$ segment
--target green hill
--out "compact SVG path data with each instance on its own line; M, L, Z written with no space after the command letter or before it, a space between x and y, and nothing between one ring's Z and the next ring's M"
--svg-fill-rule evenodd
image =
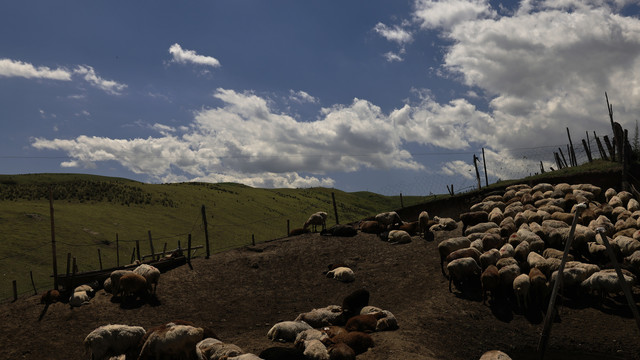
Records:
M150 253L149 231L156 252L177 247L179 241L184 248L190 233L193 246L204 245L205 239L201 208L205 205L211 250L215 252L252 243L252 238L259 242L287 236L287 220L291 229L301 227L310 214L317 211L324 211L329 214L328 225L333 225L335 221L332 198L334 193L340 223L353 222L380 212L401 208L400 196L384 196L368 192L349 193L327 188L285 189L261 189L233 183L211 184L207 183L147 184L121 178L71 174L30 174L26 175L0 175L0 299L12 298L12 281L17 280L19 294L33 292L29 272L33 272L35 284L39 291L52 287L52 256L49 196L50 191L53 199L57 260L59 273L66 272L66 261L68 252L77 260L79 271L100 269L99 249L103 268L115 266L117 262L116 248L119 248L120 265L129 263L137 239L143 255ZM413 197L402 198L405 207L425 202L425 197ZM204 255L204 248L197 250L196 255Z

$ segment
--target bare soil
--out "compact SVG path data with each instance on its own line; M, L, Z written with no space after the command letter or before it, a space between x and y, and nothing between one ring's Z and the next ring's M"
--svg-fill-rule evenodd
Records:
M259 353L268 347L281 345L267 340L266 332L278 321L293 320L299 313L333 304L340 305L344 297L356 289L365 288L371 293L370 304L391 311L398 320L400 329L393 331L374 333L375 347L357 357L362 360L411 359L478 359L483 352L493 349L505 351L514 359L538 359L536 349L543 329L544 313L539 310L522 313L509 301L483 303L478 288L449 292L447 279L441 274L437 247L438 241L461 234L460 228L451 232L438 232L435 241L427 241L415 236L410 244L391 245L370 234L360 234L352 238L327 237L316 234L307 234L228 251L192 261L193 269L185 265L162 274L155 300L124 304L101 289L88 305L72 309L65 303L53 303L39 321L44 305L39 304L39 296L33 296L10 303L0 304L0 359L87 359L83 346L84 337L98 326L113 323L143 326L147 329L172 320L187 320L214 330L223 341L236 344L248 352ZM589 299L563 301L557 321L553 325L545 359L640 359L640 333L622 295L599 304ZM346 263L354 269L357 281L346 284L322 275L330 263Z

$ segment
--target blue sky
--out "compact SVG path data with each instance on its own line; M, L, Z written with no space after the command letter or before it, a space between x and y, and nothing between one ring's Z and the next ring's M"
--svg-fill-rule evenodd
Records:
M603 97L606 90L613 102L616 120L633 133L640 104L640 24L637 1L563 0L508 2L475 0L301 1L60 1L25 1L3 3L0 18L0 116L3 136L0 145L0 173L75 172L125 177L152 183L186 181L239 182L258 187L294 187L327 186L349 191L365 190L393 194L445 193L445 184L473 185L472 156L486 150L488 167L489 181L525 175L510 173L515 169L538 170L540 161L553 166L552 147L565 146L567 126L579 137L583 132L611 133ZM522 160L521 148L543 149L544 158Z

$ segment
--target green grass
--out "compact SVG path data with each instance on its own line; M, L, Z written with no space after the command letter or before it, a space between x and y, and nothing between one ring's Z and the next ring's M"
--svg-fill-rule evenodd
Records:
M0 300L12 297L12 281L17 280L19 293L29 293L32 289L29 271L33 272L35 284L38 290L52 287L52 257L49 188L53 197L58 273L66 272L67 253L75 257L80 271L99 269L98 249L100 249L103 268L116 266L116 233L118 237L120 265L129 263L136 239L140 244L142 254L150 254L149 230L156 252L161 251L166 243L168 249L176 248L179 240L182 247L186 247L189 233L192 238L192 245L206 245L201 212L203 204L206 210L211 251L215 252L250 244L254 236L256 243L286 236L288 219L291 229L300 227L311 213L324 210L329 214L328 225L336 223L331 199L334 192L340 223L347 223L374 215L379 212L401 207L400 196L385 196L368 192L347 193L334 189L320 188L298 189L260 189L232 183L214 184L203 183L145 184L125 179L86 175L62 174L31 174L27 175L0 175ZM426 197L404 196L404 206L411 206L425 201ZM204 255L204 247L196 255Z

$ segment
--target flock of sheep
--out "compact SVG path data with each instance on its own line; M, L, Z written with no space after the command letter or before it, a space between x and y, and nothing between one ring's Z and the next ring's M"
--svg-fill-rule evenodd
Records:
M333 305L299 314L293 321L285 321L277 323L268 331L267 337L273 341L294 343L294 347L276 346L265 349L258 355L246 352L234 344L222 342L213 331L186 321L173 321L145 331L143 327L118 324L111 324L98 327L86 336L84 343L86 351L92 360L159 359L236 360L277 360L281 359L296 360L354 360L358 354L364 353L375 344L369 333L379 331L394 330L398 328L397 320L391 312L369 305L369 291L360 288L345 297L341 306Z
M525 311L531 306L543 306L548 301L549 291L556 279L573 221L577 220L574 237L563 272L563 285L565 294L598 294L602 297L623 291L601 236L606 236L616 257L616 261L623 264L624 279L630 285L635 285L640 269L640 204L628 191L617 192L611 188L602 193L599 187L588 184L570 185L565 183L554 185L543 183L534 186L518 185L507 187L504 193L487 197L482 201L471 206L470 211L459 215L463 225L463 236L450 238L439 243L438 247L443 274L449 277L449 290L452 282L465 289L465 285L481 284L484 302L490 293L493 299L514 299L519 309Z

